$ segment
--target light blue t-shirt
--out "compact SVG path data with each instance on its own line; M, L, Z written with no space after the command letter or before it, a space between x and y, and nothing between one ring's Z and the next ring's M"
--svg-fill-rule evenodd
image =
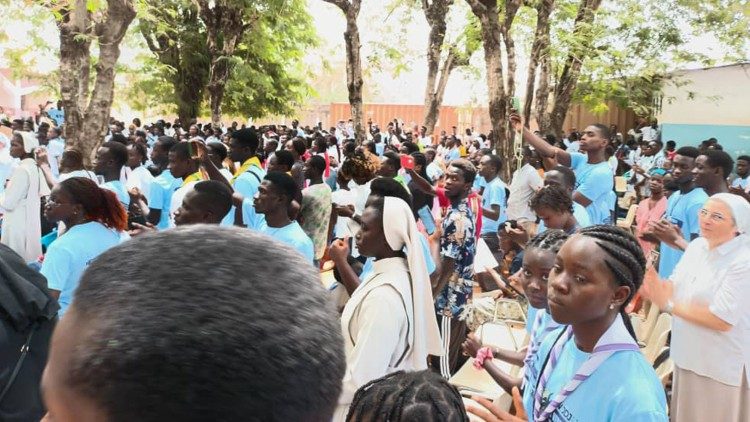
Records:
M119 233L106 227L98 222L90 222L74 226L52 243L46 253L40 272L47 278L48 288L60 291L59 299L60 309L58 313L60 317L64 314L72 300L74 292L78 285L81 276L91 261L102 253L120 243L121 237Z
M591 224L611 224L611 197L610 192L613 191L614 183L614 176L611 169L606 161L595 164L591 164L587 163L587 155L579 153L571 153L571 167L574 171L577 179L576 184L576 190L588 199L592 201L586 208L590 218Z
M586 208L577 202L573 202L573 214L578 224L581 228L590 226L592 225ZM537 234L543 233L546 229L543 219L542 221L541 219L537 229Z
M478 192L482 190L486 185L487 184L486 179L482 176L478 174L475 177L472 187L472 191Z
M429 244L427 239L424 235L420 234L419 237L422 252L425 258L426 266L428 274L432 274L436 270L436 266L429 249ZM373 257L368 257L363 267L359 277L362 282L369 276L373 269L374 259ZM407 247L403 247L403 253L408 253Z
M548 420L554 422L620 421L625 422L667 422L665 392L654 371L639 351L620 351L615 353L602 363L592 375L578 386L560 405ZM572 378L583 363L590 355L579 350L572 337L564 346L545 389L544 395L554 398L557 394ZM526 368L527 383L523 395L524 406L530 421L533 421L534 394L540 373L551 348L562 332L562 327L546 335L539 350Z
M252 199L245 198L243 202L243 221L249 229L256 230L293 247L311 263L314 261L314 246L312 241L297 222L293 221L289 224L283 227L276 228L268 226L264 215L256 213L254 208Z
M173 176L170 171L165 169L160 175L150 182L149 197L147 198L149 208L161 210L160 220L156 226L159 230L163 230L169 228L170 223L171 201L173 193L180 187L183 181Z
M482 208L486 209L490 209L492 205L498 205L500 209L499 219L493 220L482 214L482 225L481 234L492 233L496 233L500 224L507 220L506 209L506 186L502 180L498 177L495 178L484 186L484 190L482 196Z
M236 178L232 184L233 189L245 198L249 198L252 206L252 199L257 192L262 181L266 174L264 170L252 164L247 170ZM229 226L234 225L235 207L233 206L228 214L224 218L220 224L223 226Z
M701 208L708 198L708 196L702 188L697 187L686 194L683 194L679 191L673 193L668 199L665 219L678 226L681 230L684 239L690 242L693 238L700 234L700 229L698 217ZM669 278L683 254L683 251L670 247L663 242L660 244L659 277L665 280Z
M450 161L455 160L460 158L460 150L457 148L453 148L448 151L448 152L446 156L446 161Z
M130 202L130 197L124 184L119 180L113 180L105 183L101 185L102 188L107 189L115 193L118 199L123 205L127 212Z

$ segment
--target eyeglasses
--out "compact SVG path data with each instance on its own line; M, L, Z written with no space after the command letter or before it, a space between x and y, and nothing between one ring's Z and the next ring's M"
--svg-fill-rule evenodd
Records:
M708 218L713 221L716 222L722 222L726 220L726 217L720 213L710 212L704 208L700 210L699 214L701 217Z
M63 202L59 202L58 200L51 198L53 197L48 197L46 201L46 204L54 206L67 205L72 205L69 203Z

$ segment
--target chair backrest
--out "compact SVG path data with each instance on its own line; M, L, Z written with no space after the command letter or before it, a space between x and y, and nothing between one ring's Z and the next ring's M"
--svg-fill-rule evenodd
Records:
M667 359L655 368L656 375L658 376L663 386L667 387L666 386L669 381L669 379L672 374L674 370L674 363L671 358L667 358Z
M642 351L647 361L652 365L659 353L666 345L671 329L672 316L666 313L660 314L653 331L646 342L646 344Z
M630 206L630 207L625 218L617 222L617 226L622 228L631 229L635 221L636 212L638 207L637 203Z
M651 304L648 312L645 319L641 325L641 332L636 331L639 340L643 341L644 343L648 341L652 332L653 332L655 326L658 318L661 312L658 306Z
M615 179L615 191L618 192L626 192L627 190L627 181L625 177L621 176L616 176Z

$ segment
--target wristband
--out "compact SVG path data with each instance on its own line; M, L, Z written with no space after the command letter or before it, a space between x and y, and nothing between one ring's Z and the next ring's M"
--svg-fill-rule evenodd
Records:
M476 369L480 369L484 368L485 361L489 359L493 359L492 349L489 347L483 347L478 350L475 358L473 364Z

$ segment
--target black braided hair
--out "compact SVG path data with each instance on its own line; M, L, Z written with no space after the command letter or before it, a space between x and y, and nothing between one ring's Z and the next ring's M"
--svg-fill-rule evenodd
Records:
M414 372L408 372L400 371L392 373L363 385L355 394L346 419L347 422L383 421L396 422L407 421L464 422L469 421L461 396L457 389L441 376L429 370Z
M529 201L529 206L532 210L536 211L543 208L547 208L560 213L567 212L571 214L574 214L573 202L571 196L563 187L555 185L547 185L538 190L531 198Z
M564 231L557 229L550 229L538 234L527 242L525 249L527 250L533 248L552 252L556 254L568 238L568 236Z
M608 257L605 262L615 278L615 282L620 286L627 286L631 289L628 298L624 301L619 310L623 317L624 322L631 335L636 338L635 333L625 312L625 308L643 283L646 261L643 251L636 239L631 233L619 227L608 225L597 225L579 229L579 234L596 239L596 243L607 253Z

